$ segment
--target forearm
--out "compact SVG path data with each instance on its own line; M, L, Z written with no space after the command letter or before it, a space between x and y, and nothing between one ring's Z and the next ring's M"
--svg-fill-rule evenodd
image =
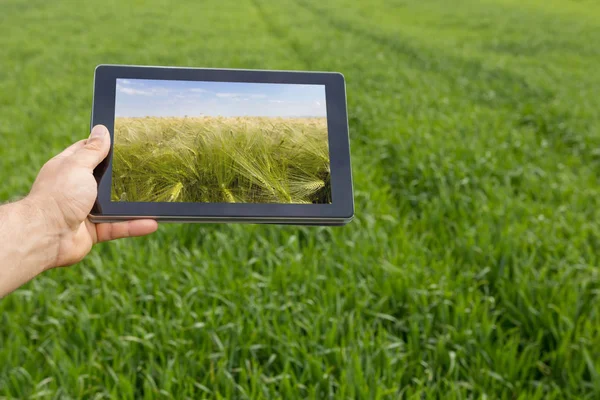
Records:
M48 224L42 212L37 206L26 198L17 202L0 206L0 297L7 294L45 270L52 267L58 254L59 236Z

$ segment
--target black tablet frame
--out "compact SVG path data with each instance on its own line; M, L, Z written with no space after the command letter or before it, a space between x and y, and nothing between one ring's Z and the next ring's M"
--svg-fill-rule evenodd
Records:
M94 174L98 182L98 196L90 216L100 219L110 218L115 220L136 217L148 217L160 219L209 219L217 221L223 219L275 220L279 221L292 220L350 220L354 213L354 208L346 99L345 81L342 74L334 72L314 72L225 69L112 65L100 65L95 68L93 104L91 119L91 127L100 124L107 126L113 140L115 112L116 79L144 79L167 80L274 83L295 84L316 84L325 86L331 174L332 204L220 203L150 202L111 202L112 156L112 146L108 157L95 169Z

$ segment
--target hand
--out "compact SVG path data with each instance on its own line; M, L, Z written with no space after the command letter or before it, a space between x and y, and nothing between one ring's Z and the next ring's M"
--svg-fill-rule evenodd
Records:
M57 234L56 259L48 268L71 265L83 259L89 252L94 244L115 239L149 234L157 230L157 222L153 220L138 220L115 223L94 224L87 219L97 195L97 183L93 175L93 170L108 154L110 147L110 136L106 127L97 124L93 129L89 138L75 143L47 162L40 171L25 201L39 209L49 229Z

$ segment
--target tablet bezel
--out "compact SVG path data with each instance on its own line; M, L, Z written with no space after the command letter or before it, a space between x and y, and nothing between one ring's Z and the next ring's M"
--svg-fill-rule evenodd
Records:
M147 217L172 220L188 220L201 219L235 221L236 218L258 221L282 221L289 220L333 221L337 220L348 221L353 217L354 209L346 101L345 82L343 74L332 72L314 72L166 67L111 65L100 65L95 68L93 102L91 120L91 126L101 124L107 127L111 135L111 150L108 157L95 169L94 174L98 182L98 196L91 213L91 218L100 220L105 219L116 220L137 217ZM326 94L327 122L330 157L332 204L228 203L150 202L111 202L112 158L112 149L115 113L116 79L143 79L236 82L325 85Z

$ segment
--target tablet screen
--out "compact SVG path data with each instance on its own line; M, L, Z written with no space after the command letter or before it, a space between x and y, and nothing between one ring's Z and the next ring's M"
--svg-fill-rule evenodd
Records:
M116 88L111 200L121 202L193 202L216 203L283 203L306 204L331 203L330 162L329 158L325 85L199 81L128 79L117 79Z

